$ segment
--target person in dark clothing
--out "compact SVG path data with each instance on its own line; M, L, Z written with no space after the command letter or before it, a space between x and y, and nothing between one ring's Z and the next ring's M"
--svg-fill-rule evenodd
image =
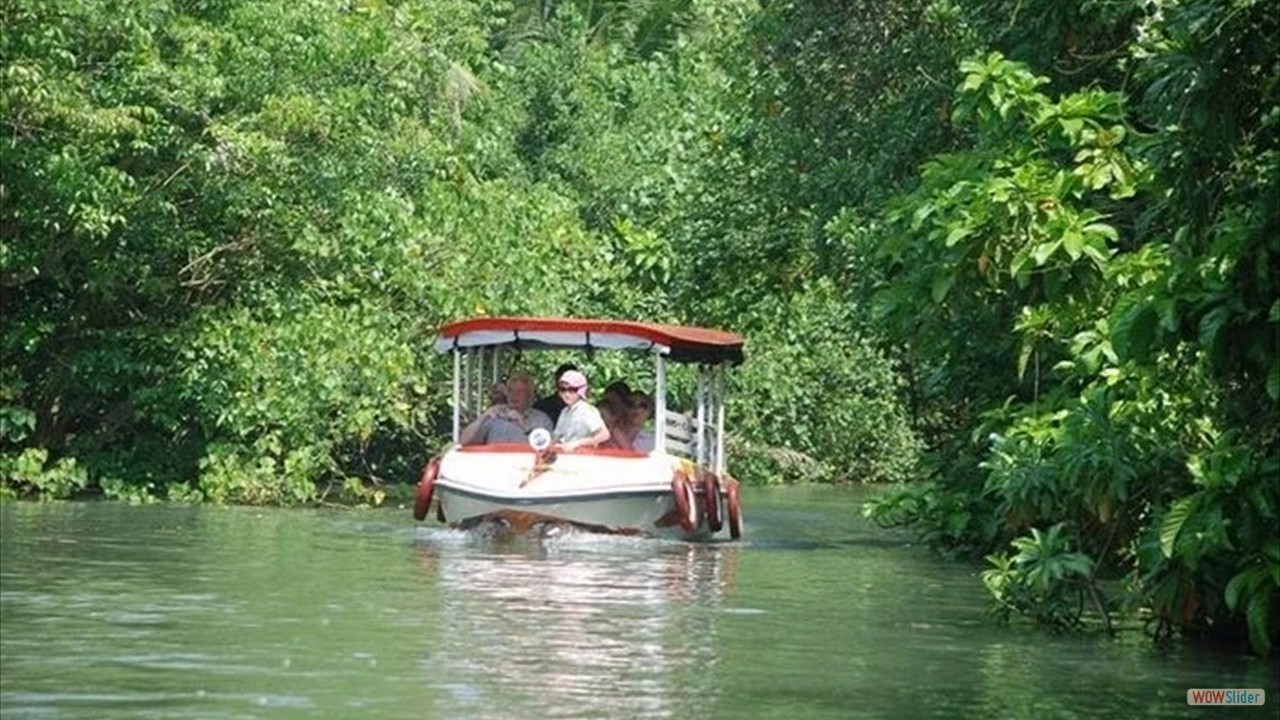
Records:
M566 405L556 388L560 378L566 372L579 369L572 363L563 363L556 370L553 378L551 394L538 400L533 407L545 413L551 420L553 424L558 420L560 413Z

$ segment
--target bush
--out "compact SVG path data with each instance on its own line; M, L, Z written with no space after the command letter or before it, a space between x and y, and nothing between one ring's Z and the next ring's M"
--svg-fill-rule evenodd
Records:
M819 281L790 299L779 299L757 310L750 320L759 330L748 331L748 360L733 376L731 449L736 451L741 475L752 481L779 482L798 480L849 482L890 482L911 479L917 467L919 445L898 397L903 385L886 358L871 341L856 332L849 304L830 282Z

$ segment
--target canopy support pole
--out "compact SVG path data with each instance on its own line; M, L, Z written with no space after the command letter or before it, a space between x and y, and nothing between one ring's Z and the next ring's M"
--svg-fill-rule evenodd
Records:
M655 352L655 389L654 393L655 413L655 439L654 452L659 453L667 453L667 416L665 362L663 356L660 352Z
M455 445L460 442L461 416L461 389L460 385L461 379L461 351L455 346L453 350L452 405L452 440Z
M469 402L471 413L470 419L474 420L483 411L482 404L484 377L483 373L484 355L484 347L473 348L471 353L472 357L469 380L471 391Z
M700 364L698 368L697 383L697 403L696 408L697 418L696 465L700 468L705 468L707 464L706 420L708 399L707 366Z
M714 393L716 400L716 416L715 420L716 444L714 472L719 479L724 477L724 431L725 409L725 366L722 362L715 367L715 378Z
M493 363L495 348L481 348L481 361L478 368L477 387L477 416L487 408L491 385L489 379L490 367Z

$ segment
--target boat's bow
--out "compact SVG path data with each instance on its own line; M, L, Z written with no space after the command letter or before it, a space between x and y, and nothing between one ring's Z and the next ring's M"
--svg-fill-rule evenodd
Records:
M435 485L442 511L449 523L465 526L495 518L521 527L544 521L562 522L608 532L646 534L680 534L680 519L673 490L673 478L687 462L666 455L607 450L589 450L548 456L540 455L526 446L478 446L450 449L442 456Z

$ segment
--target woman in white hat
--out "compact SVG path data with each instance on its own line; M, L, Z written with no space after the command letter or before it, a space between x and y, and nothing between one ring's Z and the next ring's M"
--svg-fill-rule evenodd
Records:
M553 434L558 443L558 448L563 451L571 451L581 447L596 447L610 438L610 432L598 410L586 401L587 387L587 378L578 370L570 370L563 373L557 380L557 390L565 405L557 420Z

